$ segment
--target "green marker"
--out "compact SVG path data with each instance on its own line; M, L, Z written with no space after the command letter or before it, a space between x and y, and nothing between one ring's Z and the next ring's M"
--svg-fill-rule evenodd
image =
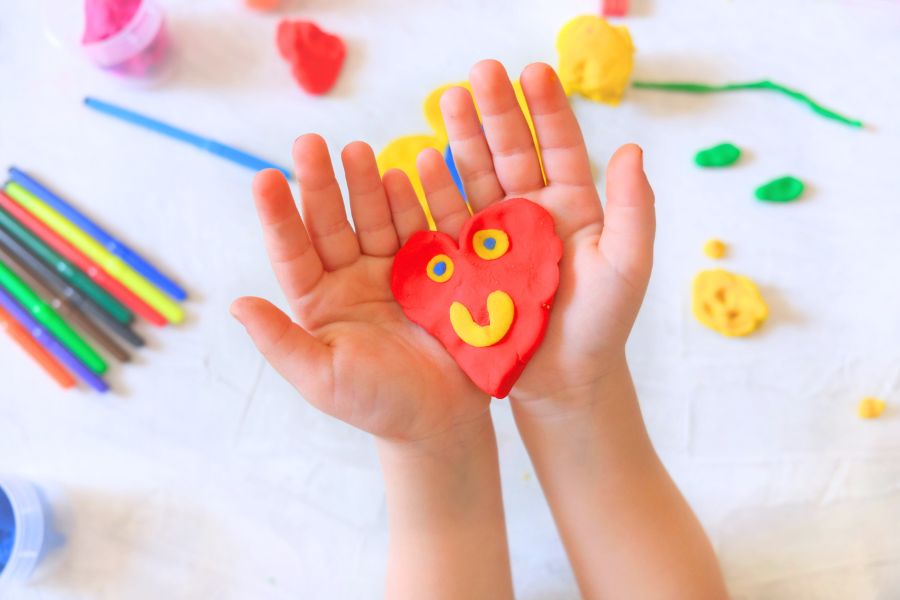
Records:
M11 270L4 263L0 261L0 284L42 325L95 374L102 375L107 369L107 364L51 307L44 302Z
M134 317L133 313L115 298L89 278L83 271L61 256L25 227L4 209L0 208L0 226L7 231L25 246L29 251L51 267L68 283L80 291L96 305L111 315L115 320L127 325L133 321Z

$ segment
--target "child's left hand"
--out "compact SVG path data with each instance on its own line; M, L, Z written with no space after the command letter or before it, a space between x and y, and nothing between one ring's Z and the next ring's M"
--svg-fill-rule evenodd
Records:
M428 226L408 178L399 171L387 172L382 183L371 148L360 141L347 146L342 154L356 232L348 222L325 142L313 133L296 139L293 151L301 193L302 219L297 210L288 183L278 170L262 171L254 181L254 195L270 261L297 323L270 303L258 298L239 298L231 309L270 364L317 408L352 425L386 439L407 441L431 438L487 415L490 398L474 386L438 341L406 318L390 292L390 274L394 254L411 234ZM421 164L426 180L436 168L444 164Z

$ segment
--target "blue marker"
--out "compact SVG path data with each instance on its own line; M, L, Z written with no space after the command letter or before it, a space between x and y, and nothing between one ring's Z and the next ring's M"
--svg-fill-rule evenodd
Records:
M111 253L119 257L156 286L173 298L180 301L186 299L187 295L186 291L159 271L137 253L122 242L115 238L75 208L47 189L28 175L14 167L10 167L9 172L10 178L35 196L39 198L100 243Z
M128 109L101 101L91 97L85 97L84 102L87 107L97 111L127 122L194 146L225 159L257 171L268 168L273 168L282 172L290 180L292 176L289 170L264 160L258 157L235 148L190 132Z

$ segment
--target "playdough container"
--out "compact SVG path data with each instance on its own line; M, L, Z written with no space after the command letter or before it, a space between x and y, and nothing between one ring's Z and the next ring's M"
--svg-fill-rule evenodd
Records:
M98 66L119 75L135 77L144 77L153 76L161 67L165 60L169 44L163 9L153 0L142 0L130 20L118 26L119 30L98 41L83 42L82 46L90 60Z
M163 10L156 0L44 0L44 19L46 32L52 43L84 55L95 65L107 72L127 78L148 80L158 78L167 60L170 44Z
M0 475L0 597L4 596L3 592L28 580L45 553L53 547L55 534L52 524L52 518L45 500L36 486L21 479Z

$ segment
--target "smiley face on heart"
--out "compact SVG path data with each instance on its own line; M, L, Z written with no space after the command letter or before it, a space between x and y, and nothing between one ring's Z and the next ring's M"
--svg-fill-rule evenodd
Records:
M434 231L420 231L413 235L395 256L392 274L392 291L406 316L439 340L478 387L495 397L506 396L543 339L553 298L559 283L559 264L564 246L556 234L552 216L543 208L523 197L496 203L471 217L462 228L458 242L446 234Z

